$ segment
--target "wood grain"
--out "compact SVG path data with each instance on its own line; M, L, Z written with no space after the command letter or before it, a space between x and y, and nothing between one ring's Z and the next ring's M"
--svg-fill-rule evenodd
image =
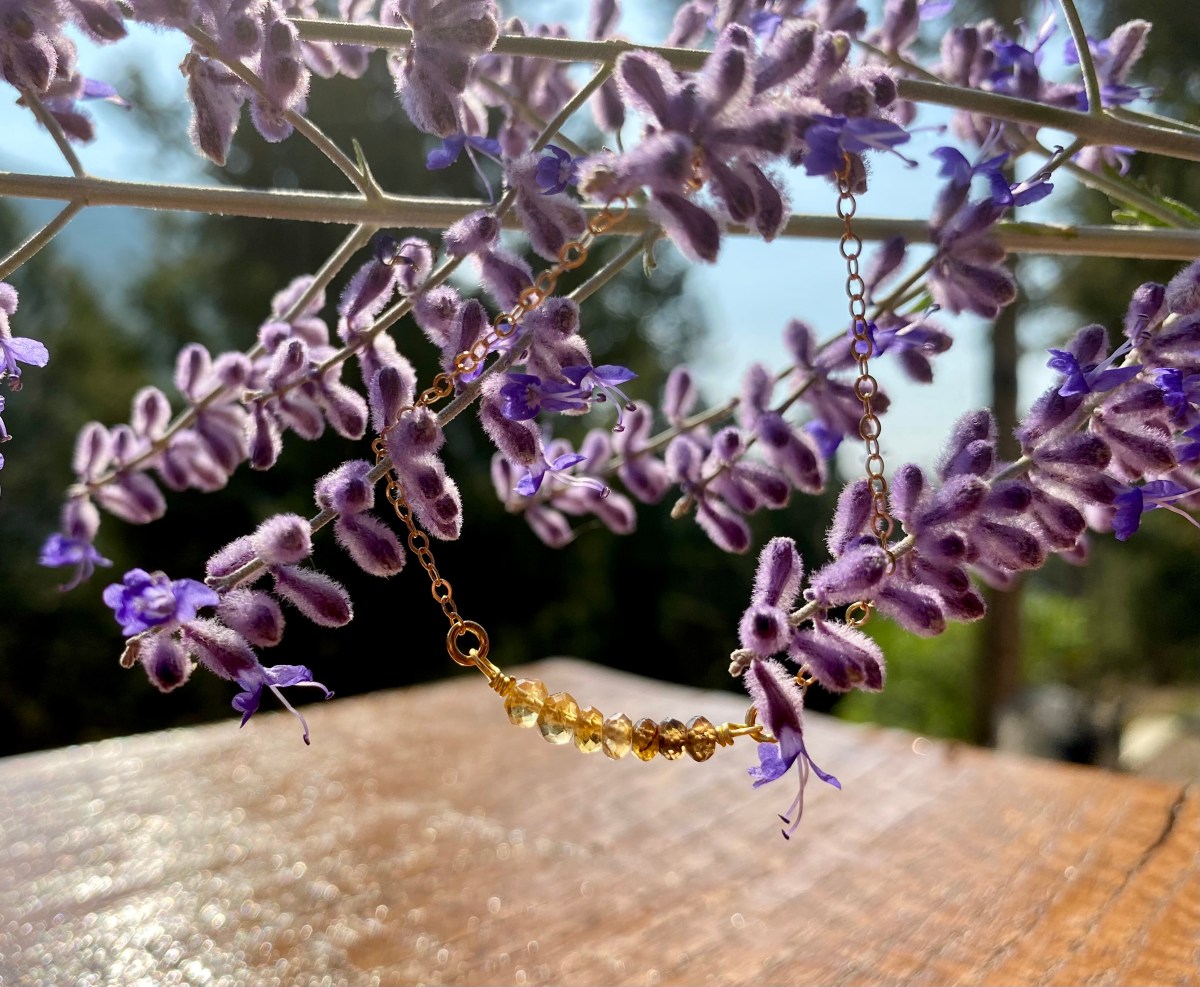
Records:
M744 741L703 764L585 756L508 725L498 700L474 674L434 685L308 707L314 747L305 748L289 715L259 715L241 732L233 722L0 760L0 984L251 984L255 985L380 984L1196 984L1200 967L1200 798L1194 788L1009 756L811 716L807 742L818 763L841 778L841 793L814 781L797 839L783 841L777 817L795 794L792 779L752 790L745 772L755 755ZM527 669L585 704L632 716L740 718L747 704L736 696L690 690L558 658Z

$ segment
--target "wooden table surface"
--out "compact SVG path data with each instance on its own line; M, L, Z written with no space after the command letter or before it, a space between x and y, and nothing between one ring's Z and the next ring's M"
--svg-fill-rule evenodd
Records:
M812 716L806 737L819 764L841 777L841 793L814 780L798 837L785 843L777 819L795 792L792 778L753 791L746 774L754 744L719 750L711 762L613 760L546 744L537 733L509 726L498 699L473 672L439 684L307 707L314 745L305 749L296 721L287 714L259 715L241 732L235 721L0 760L0 985L111 985L626 984L1196 984L1200 978L1200 800L1197 789L972 749ZM530 667L553 691L563 689L608 713L738 720L747 704L734 695L698 692L559 658Z

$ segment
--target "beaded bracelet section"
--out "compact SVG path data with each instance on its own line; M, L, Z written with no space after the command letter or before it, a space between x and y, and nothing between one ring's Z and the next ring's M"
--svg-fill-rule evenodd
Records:
M487 658L488 638L485 630L473 621L464 621L452 626L447 638L448 653L457 663L476 666L488 679L490 688L503 698L505 711L511 723L524 728L536 727L547 742L558 745L573 744L582 753L594 753L601 750L613 760L624 758L632 752L641 761L651 761L657 754L668 760L680 760L685 753L698 763L710 759L718 747L732 746L738 736L748 736L759 743L776 743L756 721L757 710L751 705L746 723L727 722L716 725L703 715L694 717L685 724L674 717L657 721L645 717L634 722L624 713L607 717L592 705L581 709L572 695L566 692L548 694L545 684L537 679L515 677L504 673ZM466 632L478 639L480 645L465 652L461 651L458 640Z

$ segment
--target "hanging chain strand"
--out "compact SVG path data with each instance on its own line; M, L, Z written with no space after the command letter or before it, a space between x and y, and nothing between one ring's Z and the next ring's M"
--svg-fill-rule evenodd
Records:
M623 715L606 718L591 706L583 710L567 692L548 696L542 682L508 676L488 659L490 643L486 630L477 622L464 619L458 612L451 585L438 570L426 533L418 526L394 468L386 472L386 496L407 531L407 546L429 577L431 594L450 624L446 645L450 658L459 665L477 667L486 677L491 688L505 700L505 710L513 724L529 727L537 725L547 741L560 744L571 742L585 754L602 749L615 760L631 752L641 760L650 760L657 754L674 761L686 752L694 761L708 760L718 747L731 746L738 736L748 736L758 743L777 743L757 721L757 711L752 704L743 722L712 723L700 715L685 724L671 717L658 722L644 717L635 724ZM590 221L582 237L564 245L555 264L537 275L532 284L521 291L515 307L496 316L488 333L456 357L451 371L439 373L405 413L420 407L429 407L454 393L456 379L478 370L497 344L515 334L522 320L554 293L560 274L582 266L595 239L621 222L629 210L628 200L622 196L611 201ZM387 459L386 431L371 444L378 465ZM475 647L464 648L463 636L475 639ZM689 186L692 190L701 182L697 176Z
M852 162L848 153L836 176L838 189L837 214L844 224L838 248L846 263L846 291L851 324L850 352L858 367L854 391L862 405L863 413L859 423L859 434L865 446L865 475L871 494L871 528L887 558L889 572L895 567L895 557L889 545L896 525L888 507L888 485L880 445L881 421L873 409L873 400L878 393L878 383L869 370L869 361L874 352L872 328L866 317L866 285L860 273L861 239L854 231L852 221L857 209L857 203L851 186ZM846 613L846 622L852 626L861 626L869 620L872 604L867 599L851 604Z

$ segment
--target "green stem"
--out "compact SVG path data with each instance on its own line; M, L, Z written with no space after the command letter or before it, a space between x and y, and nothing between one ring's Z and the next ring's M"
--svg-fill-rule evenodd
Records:
M573 96L545 126L530 150L535 153L543 149L548 142L558 135L565 124L600 86L612 75L613 65L605 62L597 71Z
M86 206L112 205L276 219L442 230L465 215L489 207L480 200L432 199L384 194L372 202L357 194L265 190L204 186L161 185L87 177L30 175L0 172L0 196L82 202ZM1200 231L1137 227L1104 227L1002 222L995 227L998 240L1009 252L1158 259L1191 260L1200 254ZM930 242L927 220L855 219L856 230L864 240L884 240L898 233L914 243ZM843 229L837 217L793 214L780 232L783 237L807 239L838 239ZM646 210L633 206L614 234L637 237L657 226ZM732 224L726 231L737 236L750 234L748 228ZM506 215L502 221L506 228L519 229L519 223ZM596 216L603 207L583 206L586 215Z
M1058 108L994 93L963 89L948 84L912 79L900 79L898 83L899 96L903 99L943 106L1014 122L1061 130L1084 139L1090 144L1108 146L1125 146L1138 150L1193 161L1200 161L1200 137L1154 126L1114 118L1106 114L1096 115Z
M28 238L0 261L0 280L3 280L35 255L51 241L85 205L79 201L72 201L39 230Z
M84 177L87 173L60 124L49 112L36 93L31 90L21 89L21 98L34 114L37 119L49 133L75 177Z
M1098 77L1085 30L1077 9L1073 0L1059 0L1059 4L1065 16L1072 39L1075 45L1083 80L1089 115L1102 115L1104 111L1101 99L1101 91Z

